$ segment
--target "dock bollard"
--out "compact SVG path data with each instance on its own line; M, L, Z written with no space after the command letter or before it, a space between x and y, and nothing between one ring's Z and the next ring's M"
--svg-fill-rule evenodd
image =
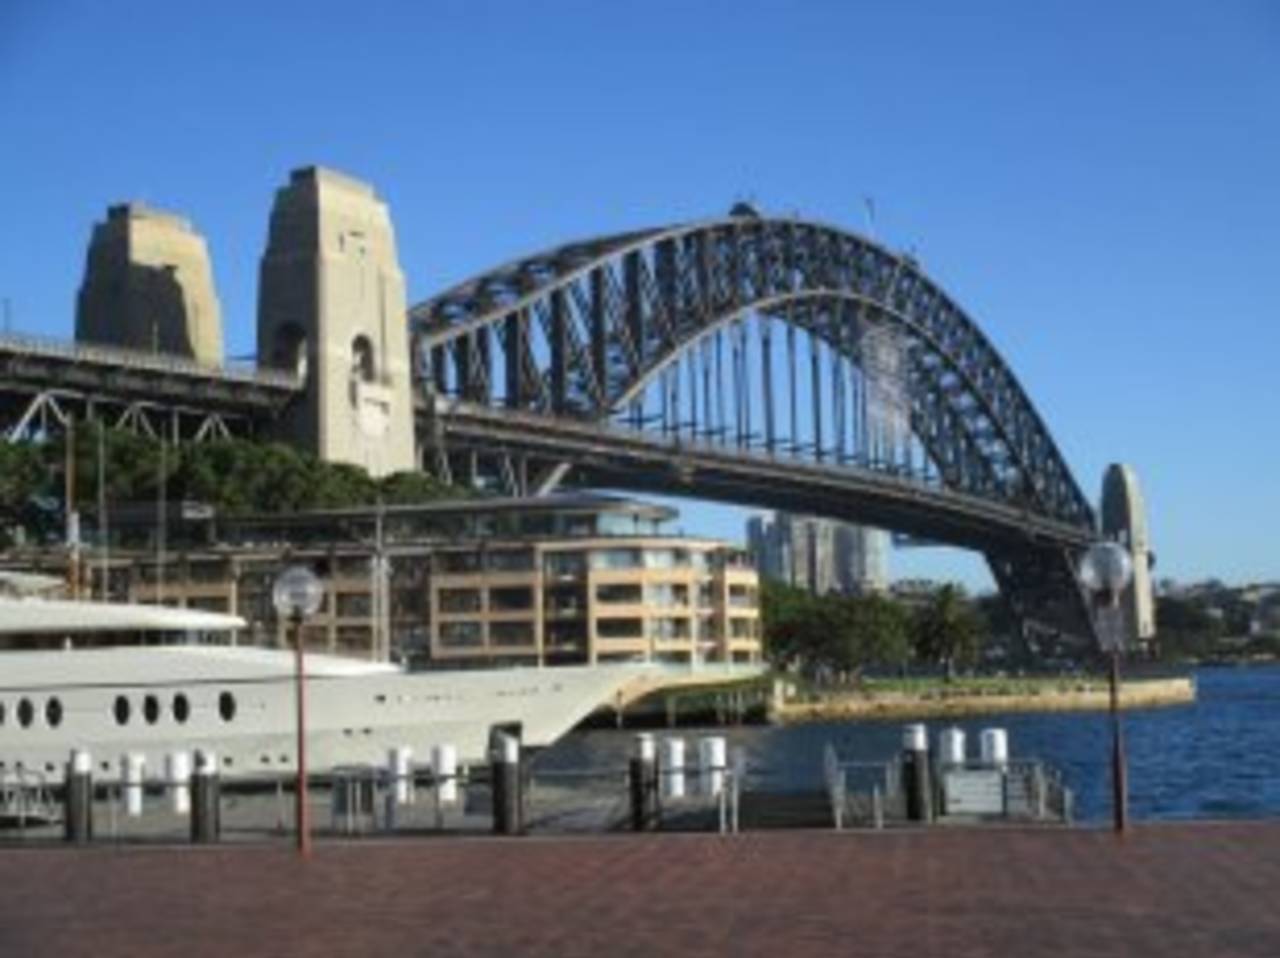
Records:
M437 744L432 749L432 768L438 804L449 805L458 801L459 792L457 778L457 748L451 744Z
M667 799L681 799L685 797L686 791L685 764L685 740L679 737L671 737L663 740L662 769L662 798Z
M494 737L491 749L491 782L493 805L493 831L498 834L511 835L519 834L522 828L521 815L520 742L513 736L498 732Z
M201 751L196 753L195 767L191 780L191 839L193 843L202 844L216 843L220 836L220 780L215 754Z
M930 822L932 818L932 798L927 729L924 724L907 724L903 731L902 787L906 802L907 820L917 822Z
M725 738L718 736L707 736L699 739L699 773L702 793L708 797L718 797L724 789L725 775L727 764L727 746Z
M394 798L396 805L406 805L411 803L413 796L412 748L408 746L400 746L389 749L388 760L389 770L392 777Z
M124 787L125 811L128 817L137 818L142 816L144 795L143 782L146 762L145 755L138 753L126 753L121 758L121 775Z
M656 752L656 743L653 735L649 733L640 733L635 738L635 750L629 764L629 780L632 827L633 831L643 831L653 827L655 818Z
M77 844L85 844L92 840L93 824L93 799L92 758L87 751L76 749L71 752L70 759L66 766L64 796L64 836L66 841Z
M165 760L165 774L170 790L171 806L173 813L180 815L190 815L191 801L190 785L191 771L191 755L184 750L167 753Z

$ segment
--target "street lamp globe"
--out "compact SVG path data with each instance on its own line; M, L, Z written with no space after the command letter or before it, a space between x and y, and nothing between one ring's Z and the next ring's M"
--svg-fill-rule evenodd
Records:
M1133 564L1128 550L1116 542L1098 542L1089 547L1082 559L1079 570L1081 582L1091 593L1117 596L1129 585L1133 575Z
M318 611L323 600L324 589L320 579L306 566L294 565L286 568L275 580L272 592L272 601L277 614L284 618L292 620L300 619L313 615Z

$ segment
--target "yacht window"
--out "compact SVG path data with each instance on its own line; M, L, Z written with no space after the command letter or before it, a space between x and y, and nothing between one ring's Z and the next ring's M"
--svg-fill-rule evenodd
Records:
M35 709L29 699L22 698L17 707L17 717L20 725L25 728L30 726L34 719Z
M60 701L56 696L48 700L46 704L45 713L46 720L48 725L55 728L61 724L63 716L63 707Z
M3 702L0 702L0 725L4 725L6 713L6 708Z
M160 716L160 704L156 696L152 695L147 695L144 700L143 710L145 719L148 724L155 724Z
M219 714L224 721L229 722L233 719L236 713L236 700L232 693L223 691L219 697Z
M172 704L172 710L174 718L180 724L184 723L188 720L190 712L189 702L186 695L182 693L179 693L174 696Z
M115 719L118 724L123 726L129 722L131 711L130 703L126 696L121 695L116 697L113 710Z

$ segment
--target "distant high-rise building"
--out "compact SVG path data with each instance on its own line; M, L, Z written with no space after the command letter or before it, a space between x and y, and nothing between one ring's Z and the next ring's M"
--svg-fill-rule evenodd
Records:
M799 516L784 512L777 512L770 516L753 516L747 523L748 544L762 576L787 583L819 595L830 593L861 594L884 590L887 586L887 561L888 535L881 530L810 516Z

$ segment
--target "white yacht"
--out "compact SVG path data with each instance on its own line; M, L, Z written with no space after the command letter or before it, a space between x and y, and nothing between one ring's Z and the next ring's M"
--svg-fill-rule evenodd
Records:
M296 767L294 657L291 651L229 644L224 638L245 624L236 616L167 607L0 596L0 633L8 638L44 636L41 648L0 652L0 772L21 770L57 782L72 748L88 750L98 774L117 775L122 754L143 754L148 777L162 774L168 754L201 750L215 754L224 778L278 775ZM492 729L517 733L525 747L548 746L598 706L688 678L691 667L650 664L573 665L408 672L396 665L307 653L306 672L308 767L320 775L338 765L386 762L389 749L408 745L421 762L436 745L454 745L461 766L484 761ZM82 641L108 635L135 643L85 646ZM740 677L760 670L739 665L723 667ZM704 682L718 667L699 666Z

